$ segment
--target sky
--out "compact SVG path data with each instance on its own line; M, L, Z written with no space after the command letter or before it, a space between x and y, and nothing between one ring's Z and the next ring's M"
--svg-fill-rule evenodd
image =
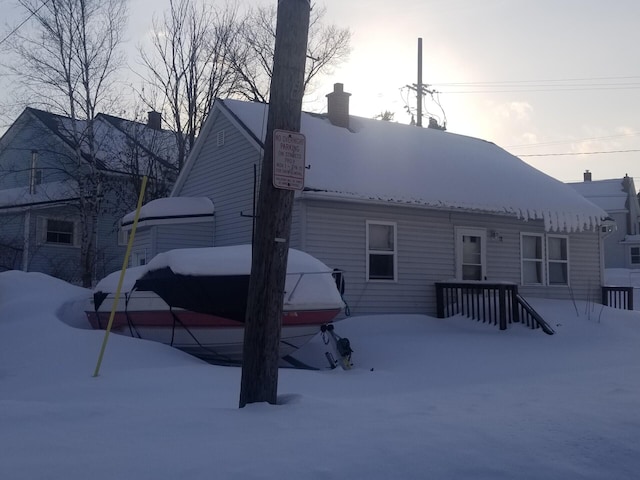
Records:
M353 316L335 323L336 332L350 340L353 351L351 370L328 369L321 337L316 337L295 355L318 370L279 369L277 406L259 402L238 409L241 368L210 365L163 344L111 334L98 373L94 376L104 332L89 329L83 310L91 292L38 273L0 272L0 478L19 480L51 478L71 480L128 478L161 480L174 478L242 480L283 478L310 479L351 478L421 480L427 478L493 480L531 479L593 480L635 478L640 467L640 423L638 419L640 361L638 312L616 310L593 303L528 299L554 329L554 336L514 324L505 331L458 316L443 320L420 315Z
M396 121L408 124L411 119L405 108L415 109L415 95L407 87L417 83L418 38L422 39L423 80L439 102L425 101L425 110L446 123L449 131L492 141L546 173L562 181L581 181L585 170L591 170L594 180L621 177L627 174L640 182L640 168L635 160L640 152L640 120L637 115L640 108L640 72L634 58L640 35L637 22L640 17L640 4L634 0L607 2L592 0L485 0L400 0L394 3L383 0L325 0L316 4L326 6L326 22L352 31L352 51L348 60L315 85L315 91L306 99L305 108L314 111L325 111L325 96L336 82L342 83L351 96L351 114L372 117L386 110L394 112ZM151 26L151 12L160 13L169 1L130 0L130 63L135 63L135 45L143 41ZM275 0L257 0L254 4L275 5ZM10 5L10 0L0 0L0 5Z

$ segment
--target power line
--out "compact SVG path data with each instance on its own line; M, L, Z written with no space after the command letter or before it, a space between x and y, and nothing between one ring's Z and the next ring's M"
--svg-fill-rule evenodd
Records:
M564 86L559 88L550 86L549 87L541 86L542 87L532 86L534 88L516 88L497 90L439 90L440 93L445 94L486 94L509 93L542 92L569 92L592 91L616 91L640 89L640 83L638 84L631 84L628 86L617 86L612 85L608 86L604 85L600 86L587 86L583 87L573 86Z
M50 0L44 0L42 4L38 8L31 12L29 16L25 19L16 27L3 38L0 41L0 46L5 42L14 34L25 24L43 8L49 1Z
M605 151L583 152L559 153L535 154L528 154L520 155L514 154L515 156L522 157L535 157L558 156L566 156L585 155L606 154L623 153L627 153L640 152L640 149L631 149L627 150L619 150Z
M631 132L631 133L616 135L575 139L559 141L555 141L535 143L524 144L516 145L510 145L504 148L525 148L543 146L565 144L582 142L594 140L600 140L620 138L625 138L640 135L640 132Z
M439 88L448 87L456 89L441 92L452 94L459 93L472 94L534 92L539 92L603 90L624 90L640 88L640 76L610 76L608 77L591 77L556 79L524 80L487 81L469 82L449 82L435 83Z
M560 82L580 82L606 80L625 80L636 79L640 81L640 76L610 76L608 77L590 77L578 78L556 79L521 80L488 81L468 82L445 82L437 83L437 85L444 86L495 86L499 85L501 86L511 84L537 83Z

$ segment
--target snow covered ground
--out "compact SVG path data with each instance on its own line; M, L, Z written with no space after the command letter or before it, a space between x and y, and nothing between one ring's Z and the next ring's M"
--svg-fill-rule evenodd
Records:
M352 317L336 324L336 332L352 340L355 369L307 371L282 368L279 375L279 405L255 404L239 409L240 368L209 365L170 347L111 334L98 378L93 375L104 333L90 330L81 309L90 292L37 273L0 272L0 478L85 480L118 479L408 479L627 479L640 478L640 313L613 310L593 304L530 300L557 332L553 337L517 325L504 332L463 318L438 319L416 315ZM300 359L324 366L323 345L318 337L298 354Z

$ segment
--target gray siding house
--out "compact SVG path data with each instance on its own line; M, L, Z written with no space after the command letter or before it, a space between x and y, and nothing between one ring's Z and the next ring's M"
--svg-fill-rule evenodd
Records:
M0 139L0 270L19 270L41 272L75 283L80 283L80 237L82 217L79 208L80 193L78 180L90 167L85 162L88 146L85 140L76 140L85 127L85 122L27 107ZM135 206L141 175L152 177L150 195L167 195L177 175L174 165L176 151L174 134L160 129L158 113L153 112L148 125L98 113L94 123L97 169L95 174L101 177L99 215L95 243L95 280L121 267L126 245L119 236L119 222L123 214ZM83 161L78 162L78 150Z
M208 197L175 197L157 199L143 206L140 211L136 228L135 239L129 261L129 266L139 266L144 265L157 254L176 248L193 248L213 245L214 239L214 204ZM122 230L126 239L130 235L135 218L135 212L131 212L124 217L121 222Z
M306 137L306 163L304 189L295 194L290 246L308 252L333 268L343 270L346 282L345 299L353 314L416 313L436 314L435 282L451 280L470 283L509 282L516 284L523 295L561 299L599 299L602 274L602 237L599 226L606 213L566 185L542 173L492 143L439 130L349 116L348 95L339 83L329 96L328 114L303 113L301 131ZM172 198L194 197L211 199L216 209L211 245L222 246L252 242L253 218L267 116L267 104L217 99L172 193ZM174 249L183 246L177 240Z
M604 209L615 224L615 228L608 232L604 240L605 268L640 269L640 206L635 185L633 179L626 175L622 178L599 180L592 180L591 172L587 171L583 175L584 182L569 183L569 185L590 201Z

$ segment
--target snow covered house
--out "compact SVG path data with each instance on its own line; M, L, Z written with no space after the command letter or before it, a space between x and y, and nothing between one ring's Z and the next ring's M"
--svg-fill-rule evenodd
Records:
M640 269L640 205L635 185L633 179L626 174L623 178L599 180L592 180L592 174L587 170L583 176L583 182L570 183L568 184L590 201L604 209L615 224L615 228L608 232L604 240L605 268Z
M131 266L139 266L144 265L158 254L176 248L191 248L213 246L214 240L214 205L211 199L207 197L176 197L172 198L160 198L152 201L142 207L139 214L134 243L129 262ZM135 211L129 213L122 218L121 225L125 238L129 235L135 219Z
M301 132L306 136L306 163L304 191L296 192L290 246L310 253L331 267L343 270L347 286L345 298L353 314L400 313L437 313L436 283L451 280L467 284L506 283L517 285L521 294L546 298L600 298L602 267L600 224L606 213L565 184L547 176L492 143L439 130L351 116L348 109L349 96L338 83L330 94L328 114L302 113ZM251 242L254 210L267 118L268 105L232 100L217 100L171 194L175 200L185 197L210 198L215 208L211 245L224 246ZM177 238L173 248L182 247Z
M81 225L79 181L90 168L89 143L83 133L87 131L87 123L33 108L26 108L0 139L0 271L10 269L43 272L75 283L80 281L80 245ZM141 174L150 176L150 195L167 196L177 176L175 164L177 152L174 134L160 128L161 119L158 113L151 111L148 123L135 122L99 113L94 122L96 170L93 178L100 177L99 212L95 248L95 276L99 278L121 267L126 245L119 237L119 222L123 214L135 207ZM80 152L82 160L79 164L76 147Z

